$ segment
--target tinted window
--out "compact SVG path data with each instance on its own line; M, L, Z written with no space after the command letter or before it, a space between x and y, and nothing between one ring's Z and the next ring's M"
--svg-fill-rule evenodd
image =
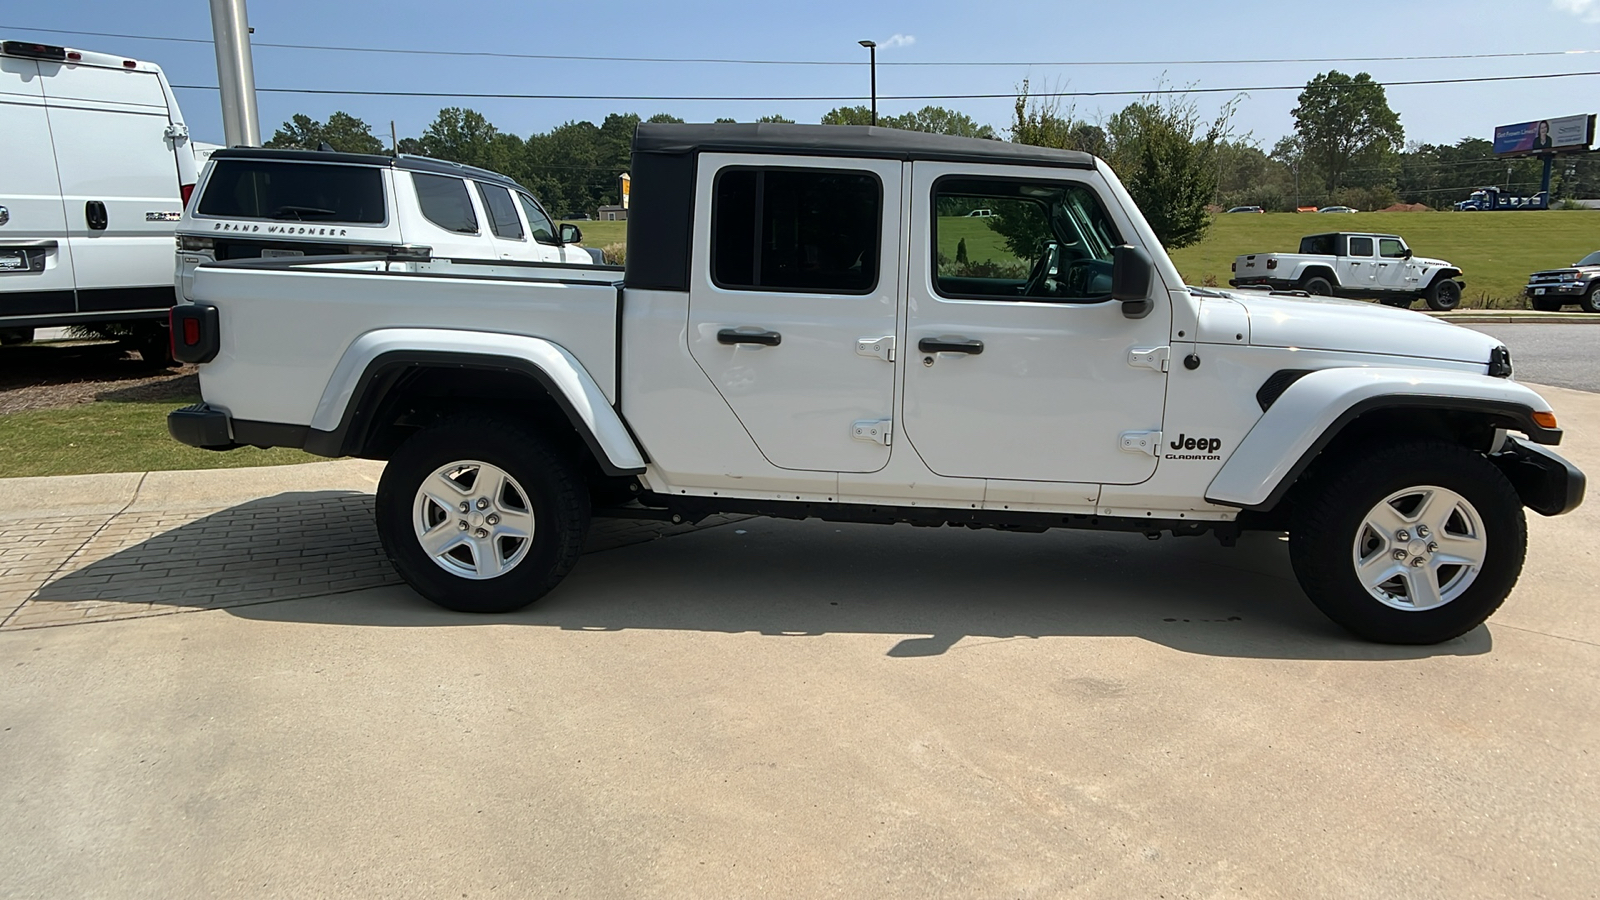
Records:
M1379 252L1382 257L1391 258L1400 258L1404 257L1405 251L1401 241L1394 238L1381 238L1379 241Z
M1302 239L1299 252L1303 254L1314 255L1334 255L1334 235L1329 234L1307 236Z
M1350 237L1347 255L1354 257L1368 257L1372 256L1373 250L1373 239L1364 237Z
M831 293L870 293L876 286L883 192L878 178L868 173L837 170L728 169L721 172L714 186L712 228L712 277L719 286L741 289L786 290Z
M1031 299L1077 302L1106 300L1111 291L1112 251L1121 241L1091 188L1068 182L1026 182L992 179L943 179L936 185L934 200L934 277L939 293L950 296L1006 300ZM990 216L972 216L973 209L989 210Z
M522 208L533 238L542 243L552 244L557 243L555 228L548 217L532 198L524 194L518 193L517 198Z
M523 240L523 229L510 193L506 188L494 185L485 185L479 181L478 187L488 213L493 233L499 238Z
M236 159L217 160L196 210L201 215L209 216L359 224L381 224L387 219L381 170L376 167Z
M477 220L464 180L447 176L412 172L412 178L418 197L422 213L429 221L448 231L467 234L477 234L479 230Z
M1591 266L1600 265L1600 252L1590 254L1579 261L1576 265L1581 266Z

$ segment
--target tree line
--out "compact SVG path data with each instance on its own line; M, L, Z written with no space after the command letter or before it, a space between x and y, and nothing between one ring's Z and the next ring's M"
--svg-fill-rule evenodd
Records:
M1193 98L1181 92L1152 94L1091 122L1055 97L1035 95L1023 81L1005 135L961 112L936 106L878 118L879 126L1079 150L1104 158L1118 174L1164 244L1173 249L1201 241L1216 207L1253 205L1276 211L1308 206L1343 205L1370 210L1406 202L1444 209L1478 186L1499 185L1528 193L1538 189L1540 160L1497 160L1487 139L1468 137L1450 145L1406 144L1399 116L1389 105L1384 89L1365 72L1352 76L1334 70L1314 77L1297 98L1293 131L1266 150L1250 134L1235 134L1230 123L1242 95L1225 104L1215 118L1202 117ZM641 122L683 122L668 114L611 113L600 122L573 121L523 137L499 130L476 110L445 107L419 136L399 139L394 150L454 161L502 172L532 190L559 217L573 217L619 201L618 175L628 170L633 132ZM322 121L297 113L274 133L267 147L314 149L325 145L344 152L383 153L390 149L362 119L341 111ZM1556 197L1600 197L1600 162L1584 156L1557 160ZM872 121L867 106L833 108L821 118L822 124L863 125ZM775 114L757 122L792 122Z

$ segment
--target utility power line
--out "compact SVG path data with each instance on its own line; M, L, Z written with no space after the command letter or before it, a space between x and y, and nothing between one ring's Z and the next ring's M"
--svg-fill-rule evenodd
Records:
M1232 59L983 61L979 60L934 61L884 61L876 64L882 67L1067 67L1235 65L1470 60L1532 58L1600 53L1594 49L1574 49L1466 54ZM867 65L866 61L844 60L769 59L693 57L649 57L523 53L324 45L252 41L252 47L327 52L363 53L584 62L616 62L665 64L720 64L782 66L812 66ZM158 36L0 25L0 28L43 33L178 43L211 44L211 39Z
M790 96L751 96L717 95L685 96L660 95L538 94L488 92L393 91L309 88L274 88L257 86L256 92L309 95L440 98L448 99L575 100L633 102L804 102L857 103L867 101L867 97L828 95ZM1032 92L1027 96L1045 98L1090 98L1094 97L1221 93L1242 94L1277 91L1303 91L1306 85L1255 85L1232 87L1153 88L1122 90ZM1600 75L1600 71L1371 82L1386 88L1429 85L1445 85L1557 79ZM1017 91L997 93L878 95L877 100L932 101L994 99L1016 99ZM218 86L174 84L175 89L216 91Z

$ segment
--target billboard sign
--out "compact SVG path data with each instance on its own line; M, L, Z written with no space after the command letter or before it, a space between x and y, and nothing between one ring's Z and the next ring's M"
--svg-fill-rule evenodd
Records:
M1578 115L1495 127L1494 152L1497 156L1527 155L1551 152L1580 152L1588 150L1594 139L1595 129L1595 115Z

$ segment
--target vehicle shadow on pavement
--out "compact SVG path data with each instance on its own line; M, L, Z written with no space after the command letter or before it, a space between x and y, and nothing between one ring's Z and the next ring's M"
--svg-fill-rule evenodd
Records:
M584 558L558 590L526 610L503 616L474 616L439 610L402 585L383 555L372 522L372 497L358 492L288 493L222 510L142 537L130 533L112 552L92 553L100 535L85 548L92 559L42 588L30 605L85 606L86 618L150 615L186 609L226 609L249 619L369 626L530 625L589 632L660 630L747 633L796 638L843 632L899 636L886 653L897 658L939 656L963 642L1029 638L1136 637L1189 653L1230 657L1385 660L1488 653L1493 643L1487 627L1433 647L1394 647L1358 642L1328 621L1310 604L1293 579L1281 536L1251 533L1230 549L1209 538L1147 540L1139 535L1062 531L1034 534L747 519L716 527L669 526L634 520L597 520Z

